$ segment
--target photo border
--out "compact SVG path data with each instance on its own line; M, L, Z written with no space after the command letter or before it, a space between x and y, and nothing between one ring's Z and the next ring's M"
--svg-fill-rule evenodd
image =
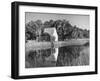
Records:
M98 65L97 59L98 61L97 56L98 58L97 53L98 50L97 45L98 44L97 41L98 43L97 39L98 41L97 36L97 23L98 25L97 21L98 23L97 19L97 15L98 11L96 6L88 6L74 5L56 4L40 3L23 2L22 2L12 2L11 11L12 9L11 14L12 14L11 18L12 22L11 20L12 25L11 23L12 26L11 31L12 29L11 36L12 34L11 43L11 53L12 51L11 56L11 77L14 79L19 79L32 78L36 78L51 77L65 76L80 75L84 75L93 74L97 74L98 71L97 68L98 70L97 66L98 68L97 63ZM66 73L52 74L35 75L20 76L19 73L19 7L20 5L29 6L35 6L50 7L62 8L66 8L81 9L86 9L95 10L95 71L83 72Z

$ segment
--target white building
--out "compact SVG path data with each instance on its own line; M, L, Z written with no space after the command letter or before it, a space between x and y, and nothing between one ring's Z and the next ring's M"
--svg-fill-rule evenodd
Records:
M56 29L57 28L52 27L54 28L46 28L44 29L44 33L48 33L51 37L55 37L55 40L53 41L58 41L58 35ZM55 53L53 54L55 59L55 61L57 61L58 53L58 48L55 48ZM52 53L51 55L48 59L48 61L51 56L52 58Z
M48 33L51 37L54 36L55 38L54 42L55 41L58 41L58 36L56 30L56 28L52 27L54 28L46 28L44 29L44 33Z

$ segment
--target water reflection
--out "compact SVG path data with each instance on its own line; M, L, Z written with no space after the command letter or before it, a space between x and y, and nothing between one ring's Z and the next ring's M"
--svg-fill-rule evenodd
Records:
M29 54L25 54L28 56L25 56L25 67L27 68L42 67L48 67L63 66L74 66L85 65L89 65L89 46L67 46L63 47L57 48L46 49L44 50L30 51Z

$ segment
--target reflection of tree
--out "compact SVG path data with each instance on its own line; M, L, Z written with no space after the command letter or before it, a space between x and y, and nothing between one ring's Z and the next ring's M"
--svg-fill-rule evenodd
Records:
M28 68L40 67L44 67L53 66L57 63L52 63L51 59L52 60L55 58L51 58L47 61L46 59L52 55L50 54L55 52L55 49L45 49L45 50L31 51L29 53L26 57L25 55L25 64L26 62L25 67Z
M59 54L57 62L57 66L66 66L64 65L68 66L72 66L74 63L73 64L73 59L75 59L79 57L81 49L79 48L81 47L76 47L78 46L74 47L63 47L59 48L59 52L58 56Z

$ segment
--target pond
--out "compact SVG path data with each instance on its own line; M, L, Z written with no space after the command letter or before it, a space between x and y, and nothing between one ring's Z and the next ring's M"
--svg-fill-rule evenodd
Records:
M89 65L89 46L63 46L65 47L53 48L41 50L30 51L29 54L26 54L25 59L25 66L26 68L30 68L45 67L53 67L68 66L82 66Z

